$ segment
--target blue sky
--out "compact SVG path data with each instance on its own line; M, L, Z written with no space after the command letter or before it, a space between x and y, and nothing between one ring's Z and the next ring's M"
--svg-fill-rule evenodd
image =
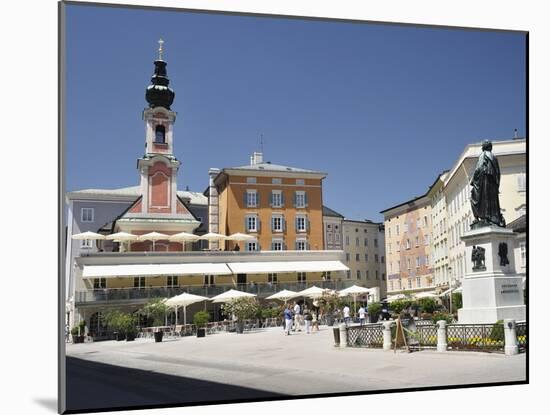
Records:
M140 183L135 160L144 154L144 125L140 114L146 106L145 89L150 81L159 38L163 37L169 79L176 95L172 109L178 113L174 134L175 155L182 163L178 177L178 187L202 192L208 184L207 168L246 165L253 150L258 150L260 133L264 136L264 158L274 163L328 172L323 189L324 203L349 218L382 220L379 211L424 193L440 171L449 168L467 144L485 139L510 139L516 127L520 136L525 136L525 36L519 33L456 30L383 25L113 8L69 5L67 9L67 107L67 190L132 186Z

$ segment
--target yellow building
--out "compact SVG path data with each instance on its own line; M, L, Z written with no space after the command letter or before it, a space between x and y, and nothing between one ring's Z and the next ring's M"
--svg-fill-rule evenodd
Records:
M433 269L431 257L431 246L432 224L430 199L424 195L385 210L381 212L384 216L386 252L387 286L387 291L389 295L407 291L413 292L433 290L434 286Z
M250 165L238 167L222 169L213 180L217 191L218 203L218 231L223 234L245 233L255 238L244 244L245 250L324 250L323 231L322 180L326 177L325 173L273 164L269 162L263 162L261 153L254 153ZM227 248L231 249L235 243L231 243Z

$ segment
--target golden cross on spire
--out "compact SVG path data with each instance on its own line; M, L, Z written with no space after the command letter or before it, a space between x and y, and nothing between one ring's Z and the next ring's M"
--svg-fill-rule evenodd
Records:
M162 60L163 46L164 41L163 41L161 37L158 42L159 44L159 50L158 48L159 56L159 60Z

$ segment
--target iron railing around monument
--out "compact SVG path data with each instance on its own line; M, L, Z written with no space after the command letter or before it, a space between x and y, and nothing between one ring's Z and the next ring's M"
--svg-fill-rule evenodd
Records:
M367 324L362 326L351 326L346 328L347 334L347 347L352 347L383 348L383 339L382 324Z
M452 324L447 326L447 344L449 349L454 350L470 350L477 351L500 352L504 352L504 327L502 323L497 323L493 324Z
M431 325L425 324L421 324L416 326L416 330L419 344L420 348L436 348L437 344L437 326L432 323Z
M526 352L527 348L527 324L524 320L523 322L517 322L516 325L516 335L519 352Z

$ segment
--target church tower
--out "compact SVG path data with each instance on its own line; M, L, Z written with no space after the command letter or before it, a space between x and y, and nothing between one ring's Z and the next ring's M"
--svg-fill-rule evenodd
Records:
M176 95L170 87L166 69L167 63L162 59L163 47L162 38L159 42L159 57L154 62L154 73L151 79L151 84L147 87L145 96L148 106L143 112L143 119L145 123L145 155L137 161L141 177L142 213L176 213L177 199L177 174L180 164L173 154L173 127L177 114L170 109Z
M127 211L116 220L116 230L133 233L137 235L153 232L168 234L183 232L192 233L200 224L199 220L190 212L184 200L177 196L177 175L181 162L174 156L173 145L173 128L176 118L176 113L170 109L176 95L170 87L166 69L167 64L163 59L163 43L162 38L159 42L159 54L158 59L154 61L154 73L144 95L149 106L143 110L143 120L145 124L145 154L137 160L137 166L140 176L140 191L141 195ZM156 251L163 250L170 251L177 250L181 251L181 244L169 241L157 241L153 246ZM136 251L142 251L151 250L150 241L132 243L131 250Z

